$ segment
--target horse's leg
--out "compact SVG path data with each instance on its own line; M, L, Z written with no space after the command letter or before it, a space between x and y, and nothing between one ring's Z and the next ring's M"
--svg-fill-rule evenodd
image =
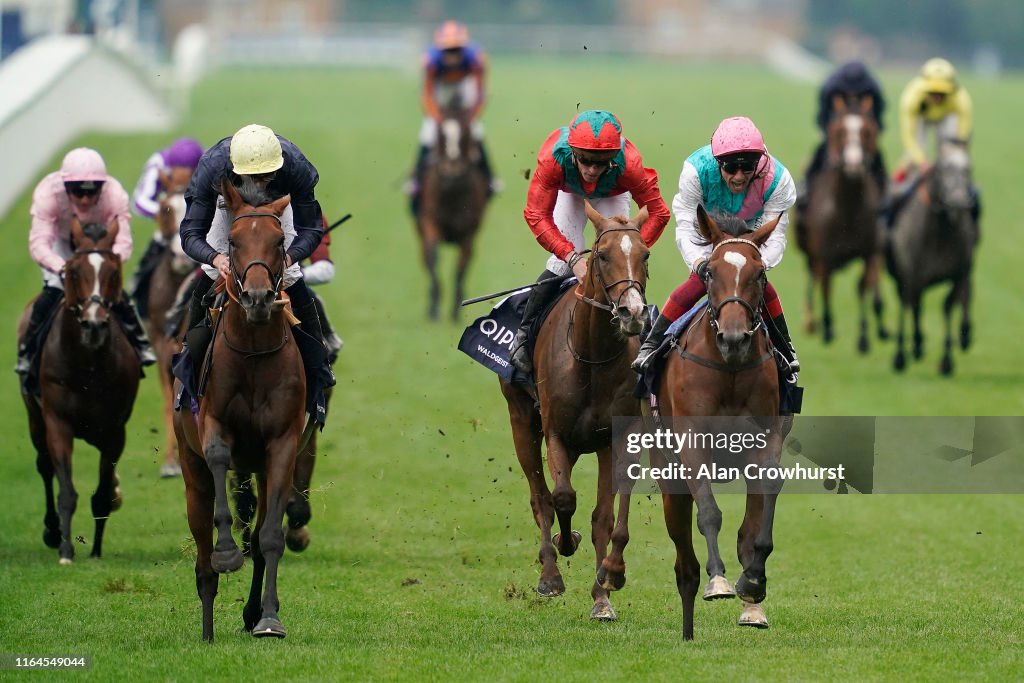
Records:
M580 532L572 529L572 519L577 507L576 493L571 484L571 472L573 464L572 456L559 434L546 434L548 468L554 483L552 490L552 500L560 531L552 537L552 542L560 554L567 557L573 555L577 549L582 538Z
M759 532L763 516L764 496L747 493L744 518L737 535L737 558L744 570L753 564L755 552L755 540ZM739 621L739 625L752 626L760 628L767 628L768 622L762 604L743 602L743 607Z
M954 365L952 356L953 342L952 330L953 324L953 308L960 298L959 290L961 281L954 282L944 300L943 306L944 326L944 336L943 355L940 362L940 374L947 376L952 374Z
M530 503L534 518L541 535L538 560L543 567L536 591L545 598L564 594L565 587L557 565L557 554L551 540L551 529L554 517L553 501L545 478L541 449L542 427L539 413L534 409L532 399L524 392L514 387L503 387L508 404L512 433L516 455L530 488Z
M213 641L213 608L219 581L219 575L212 566L215 486L212 474L201 456L190 449L185 443L185 439L181 438L179 444L179 455L185 487L188 523L196 545L196 563L195 568L197 593L201 600L203 640ZM183 419L191 419L190 415Z
M123 426L106 435L107 440L100 449L99 476L98 485L91 499L91 507L95 523L95 535L91 557L101 558L103 536L107 520L113 510L120 508L121 502L121 494L117 487L117 476L115 472L116 465L123 451L125 443L125 430Z
M722 524L722 514L713 494L710 482L706 479L696 480L692 494L697 506L697 526L706 541L708 555L706 569L709 579L703 598L707 600L736 597L725 578L725 567L719 550L718 539ZM711 462L707 460L693 460L697 462Z
M45 425L38 407L34 405L29 407L29 424L31 440L37 452L36 467L43 481L46 510L44 517L44 526L43 539L46 546L54 549L59 548L61 541L60 522L56 509L53 487L54 470L53 462L47 446ZM30 397L28 401L35 401Z
M245 632L252 632L262 615L262 594L266 565L265 558L261 550L259 534L264 524L266 515L266 478L257 474L259 493L259 502L256 512L256 518L252 528L250 555L253 562L253 571L248 599L243 609L243 623Z
M214 521L217 531L217 540L211 559L213 569L219 573L227 573L239 570L244 562L244 558L232 536L232 514L228 503L227 484L227 472L230 466L230 448L221 435L218 427L214 426L204 432L211 435L205 447L205 459L213 478L215 498Z
M780 477L747 481L748 499L752 494L762 497L760 523L753 541L753 551L736 585L736 592L743 601L749 603L761 603L766 595L766 576L765 569L766 561L773 549L773 526L776 503L783 481ZM779 464L778 450L777 446L773 441L757 464L771 471ZM741 624L745 625L764 626L768 625L756 623L747 624L741 619ZM748 513L751 506L748 501Z
M609 591L618 589L610 574L610 570L624 581L625 568L620 555L618 560L609 561L606 556L613 531L613 518L615 493L612 466L612 454L610 448L602 448L597 452L598 466L598 477L596 503L591 519L592 541L595 549L596 577L591 593L594 603L590 618L605 621L612 621L616 619L616 614L609 600Z
M901 373L906 367L905 340L905 328L907 311L909 304L900 290L896 343L896 352L893 361L894 370Z
M969 273L959 281L959 301L961 309L960 348L965 351L970 347L972 339L972 326L970 314L970 304L972 289L971 277Z
M437 273L437 263L440 238L439 231L434 221L421 215L421 248L422 258L430 280L429 294L428 317L432 320L437 320L439 316L440 282Z
M822 295L822 313L823 341L828 344L834 340L833 322L830 297L831 283L831 278L830 274L822 263L820 267L820 279Z
M181 468L179 462L177 445L173 427L173 379L164 371L163 362L164 352L159 355L161 359L160 368L160 379L164 402L163 407L166 435L166 442L164 454L164 464L161 470L161 476L166 477L180 476ZM166 339L162 344L167 344ZM157 333L163 334L162 330Z
M460 316L461 306L461 302L464 298L464 283L468 268L469 263L473 253L473 236L471 235L462 240L459 245L459 254L456 267L455 281L454 285L455 289L452 312L452 322L458 322Z
M871 282L871 286L873 297L873 310L876 323L878 339L883 340L889 339L889 332L884 323L884 306L881 294L881 255L876 254L869 258L869 265L873 273Z
M858 282L858 286L857 291L858 295L859 329L857 348L860 353L867 353L869 349L868 318L867 309L867 300L868 294L872 291L876 291L874 280L875 274L872 270L872 260L868 257L865 261L864 269L861 277Z
M308 547L310 540L310 534L307 526L311 518L311 507L309 501L309 494L316 457L317 436L315 430L305 446L299 453L296 462L291 493L286 509L287 521L286 546L294 552L301 552Z
M816 321L814 311L814 293L816 285L813 262L808 257L808 278L805 292L804 309L804 329L807 334L813 334L816 330Z
M683 612L683 640L694 640L694 624L695 598L699 588L700 578L700 564L693 547L692 526L692 496L685 494L662 494L663 510L667 530L676 550L676 557L674 566L677 588L681 599Z
M72 564L74 555L71 531L71 519L76 509L78 496L72 480L72 460L73 434L69 425L57 418L47 418L46 423L47 448L51 457L52 469L57 477L59 489L57 499L57 506L60 519L60 527L59 564L64 565Z
M262 616L252 631L255 637L270 637L285 638L286 631L278 616L279 604L277 589L277 576L279 564L285 547L284 532L282 528L285 510L292 485L299 437L302 430L301 425L296 433L288 434L267 443L267 463L265 485L262 479L260 485L263 501L260 506L265 512L259 532L260 551L265 563L265 582L262 603Z
M236 471L230 477L230 492L235 504L235 510L234 529L240 531L242 543L241 547L243 555L247 556L251 555L251 547L253 531L253 520L257 505L257 498L253 489L252 474Z

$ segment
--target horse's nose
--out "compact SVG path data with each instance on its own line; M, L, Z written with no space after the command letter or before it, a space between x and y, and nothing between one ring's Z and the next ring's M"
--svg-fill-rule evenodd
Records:
M257 290L243 290L239 298L240 302L244 308L261 307L269 307L273 302L276 297L275 291L268 289L259 289Z
M640 334L646 325L649 318L649 313L646 306L621 305L616 307L614 313L616 317L620 322L624 331L629 334Z

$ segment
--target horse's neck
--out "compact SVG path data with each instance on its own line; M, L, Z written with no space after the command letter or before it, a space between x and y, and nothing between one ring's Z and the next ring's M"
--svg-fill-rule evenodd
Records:
M287 330L288 325L283 308L275 305L272 311L270 320L265 324L250 324L241 305L232 300L220 311L223 318L221 322L222 329L229 333L231 343L237 346L239 342L245 342L249 345L244 348L256 351L264 350L279 344Z
M572 338L574 348L582 357L590 359L601 359L606 358L621 350L628 340L615 334L610 312L578 299L572 294L575 300L570 304L574 306ZM583 290L582 295L605 305L610 305L605 299L603 292L593 285L593 280L588 277L588 285Z

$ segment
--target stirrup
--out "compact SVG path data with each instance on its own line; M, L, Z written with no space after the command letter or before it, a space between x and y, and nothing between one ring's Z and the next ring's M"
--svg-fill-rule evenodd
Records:
M652 362L657 351L658 347L647 349L641 347L635 360L632 362L631 367L637 374L644 374L647 370Z

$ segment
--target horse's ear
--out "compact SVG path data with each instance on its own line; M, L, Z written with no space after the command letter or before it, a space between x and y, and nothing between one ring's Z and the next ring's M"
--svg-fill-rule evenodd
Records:
M646 205L640 208L640 211L633 218L630 222L639 228L645 223L646 223L649 217L649 211Z
M845 114L847 111L847 104L845 99L842 95L837 93L832 98L832 107L834 112L839 115Z
M165 192L173 186L172 174L164 169L158 170L158 174L160 186Z
M874 100L873 96L869 93L861 97L860 102L860 113L863 115L868 115L872 111L874 104Z
M221 182L220 188L221 194L229 211L234 214L238 213L238 209L243 205L243 201L240 195L229 178L225 177Z
M587 218L591 221L599 234L605 221L605 217L595 209L593 207L588 200L584 199L584 207Z
M107 249L112 249L120 228L120 222L118 218L114 217L109 221L107 228L107 233L101 238L102 246L98 243L96 248Z
M777 226L781 219L783 214L779 212L779 215L773 220L763 225L751 234L748 239L759 246L763 245L768 238Z
M722 239L723 235L717 224L708 213L702 204L698 204L697 211L697 224L698 230L702 237L710 244L715 244Z
M78 249L86 238L82 230L82 225L80 220L77 216L73 214L71 220L70 227L71 241L74 249Z
M268 207L276 216L280 217L283 213L290 202L290 195L285 195L268 205Z

